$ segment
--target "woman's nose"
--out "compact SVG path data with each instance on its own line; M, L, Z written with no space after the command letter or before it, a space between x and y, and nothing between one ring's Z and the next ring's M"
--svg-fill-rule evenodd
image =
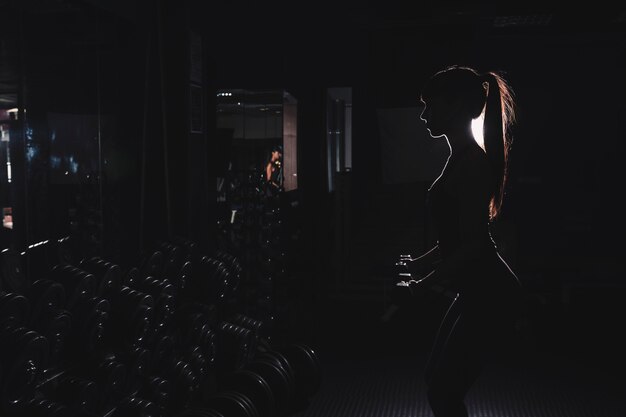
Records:
M425 106L420 115L420 119L425 122L427 122L428 114L427 108Z

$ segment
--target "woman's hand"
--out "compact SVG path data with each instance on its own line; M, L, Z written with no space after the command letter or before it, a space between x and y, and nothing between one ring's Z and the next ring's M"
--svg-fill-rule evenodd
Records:
M412 278L419 277L425 274L428 269L428 265L425 265L423 261L416 258L402 258L396 262L395 266L399 276L404 277L408 277Z
M398 287L407 287L410 292L412 296L414 296L417 288L421 287L421 283L422 283L424 279L414 280L415 279L411 279L407 281L400 281L395 285Z
M400 281L395 285L398 287L407 287L410 291L413 296L419 291L424 290L426 285L430 285L433 280L433 276L435 271L431 271L431 272L427 274L423 277L418 279L410 279L406 281Z

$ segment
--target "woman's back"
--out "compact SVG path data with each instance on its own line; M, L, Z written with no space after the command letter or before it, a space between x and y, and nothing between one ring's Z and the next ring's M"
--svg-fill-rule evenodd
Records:
M451 155L442 174L429 189L428 198L429 213L435 229L442 258L457 264L455 276L451 278L452 285L464 294L490 294L519 286L517 279L499 255L489 229L490 220L489 213L490 201L493 194L493 181L487 156L478 144L471 144Z

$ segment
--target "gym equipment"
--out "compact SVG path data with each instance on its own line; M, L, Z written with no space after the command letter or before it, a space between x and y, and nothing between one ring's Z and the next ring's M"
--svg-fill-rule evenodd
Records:
M241 369L234 372L226 377L220 386L225 390L236 391L242 393L250 399L257 409L260 417L272 417L275 415L276 401L271 387L265 379L260 375L249 370Z
M112 417L162 417L163 415L161 411L157 405L145 399L133 396L124 398L116 407L111 416Z
M94 275L97 281L97 287L96 294L99 296L106 296L112 292L117 291L121 288L122 282L122 275L121 268L117 265L106 261L99 257L93 257L89 259L81 261L79 265L82 269Z
M292 343L276 349L287 361L293 370L295 382L295 390L294 401L301 402L311 397L320 390L321 382L321 363L319 358L315 351L310 347L301 343Z
M0 353L3 358L11 358L0 363L0 373L2 377L0 389L0 396L3 410L8 412L14 407L18 407L34 398L38 374L47 366L49 349L48 342L45 338L36 332L23 327L17 327L9 323L0 330Z
M30 310L30 303L27 298L22 295L13 293L2 293L0 296L0 327L4 326L10 323L14 326L24 326L28 321Z
M27 276L23 270L23 263L21 255L17 251L8 248L0 251L0 266L2 275L3 283L2 287L8 292L23 293L24 290L30 286L30 283Z
M50 272L49 276L53 280L61 284L64 288L67 297L66 308L71 311L78 302L94 297L96 294L97 284L95 276L81 269L71 265L55 265Z
M236 391L223 391L211 397L208 402L210 409L218 412L225 416L232 417L260 417L259 413L254 404L246 395Z

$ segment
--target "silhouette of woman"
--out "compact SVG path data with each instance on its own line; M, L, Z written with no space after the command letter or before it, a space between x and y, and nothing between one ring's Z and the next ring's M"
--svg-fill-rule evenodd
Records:
M282 146L277 145L272 148L270 159L266 164L264 177L266 186L266 193L269 197L275 195L283 190L282 160Z
M501 76L493 72L482 74L468 67L453 66L441 71L431 77L422 91L421 100L425 106L420 116L433 138L445 138L450 148L450 155L441 173L428 190L428 206L437 236L437 245L419 257L405 259L406 266L412 274L437 259L435 270L418 280L401 281L396 285L409 288L412 294L432 285L442 285L457 294L441 322L426 368L427 397L435 417L462 417L468 415L464 402L464 397L493 353L504 346L501 342L512 332L521 300L521 285L516 276L499 254L488 228L500 211L503 199L509 144L508 129L514 117L512 91ZM472 121L480 116L484 109L484 149L477 143L472 132Z

